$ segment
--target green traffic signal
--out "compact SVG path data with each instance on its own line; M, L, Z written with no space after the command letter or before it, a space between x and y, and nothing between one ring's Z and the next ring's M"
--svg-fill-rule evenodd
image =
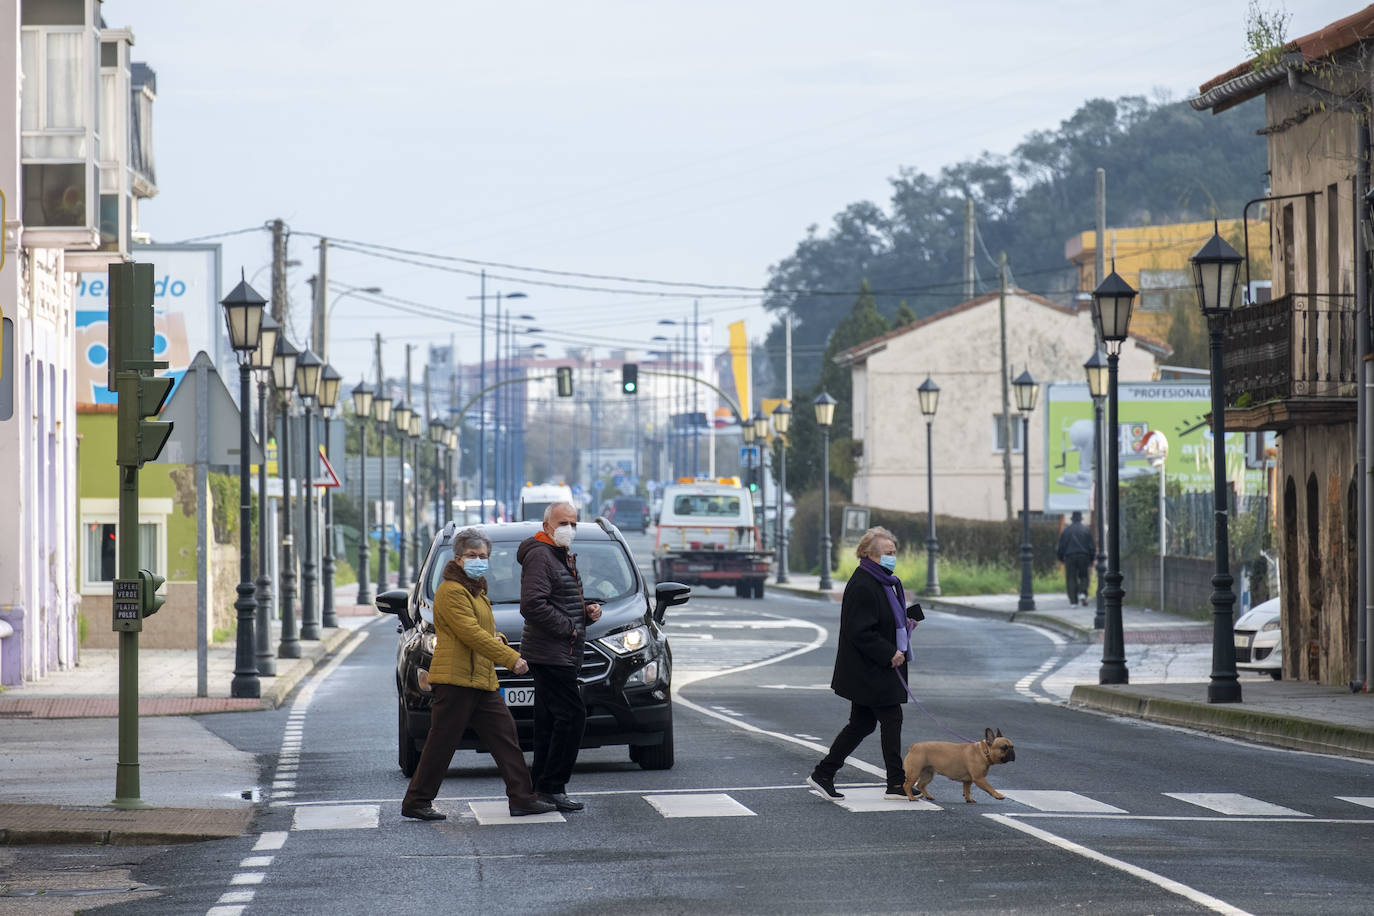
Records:
M139 569L138 574L141 584L141 593L140 597L142 617L147 617L156 613L165 604L165 598L156 593L166 581L166 577L156 574L146 569Z
M637 364L627 363L622 366L622 390L624 394L632 395L637 393Z
M571 397L573 394L573 371L572 367L566 366L559 366L556 370L557 395L560 397Z

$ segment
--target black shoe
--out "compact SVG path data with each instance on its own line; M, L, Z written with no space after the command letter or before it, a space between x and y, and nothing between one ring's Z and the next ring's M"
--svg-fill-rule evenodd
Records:
M885 792L885 798L899 798L904 800L907 798L905 790L901 785L889 786Z
M557 804L537 797L527 803L521 804L510 803L509 812L512 817L535 815L557 811Z
M813 772L806 780L806 783L813 788L821 792L822 796L830 800L842 799L844 795L836 790L832 778L820 776Z
M427 821L437 821L446 820L446 815L431 806L410 810L402 809L402 813L403 817Z
M585 806L582 802L571 799L566 793L561 792L557 793L539 793L539 801L555 806L558 811L567 812L584 810Z

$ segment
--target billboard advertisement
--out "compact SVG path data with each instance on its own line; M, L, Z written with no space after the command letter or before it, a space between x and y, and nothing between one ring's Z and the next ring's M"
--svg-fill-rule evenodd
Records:
M231 363L220 299L220 245L151 245L134 247L130 255L135 262L154 264L155 358L170 363L164 373L172 376L178 384L198 351L204 350L218 366ZM85 404L116 404L118 398L106 388L107 379L109 290L106 272L80 273L75 296L75 318L77 342L77 402Z
M1157 473L1154 464L1160 456L1151 449L1161 432L1168 445L1163 465L1167 483L1178 483L1184 492L1209 492L1213 489L1212 434L1207 418L1211 408L1209 383L1167 382L1121 383L1118 389L1119 448L1118 459L1119 480L1123 482ZM1088 512L1091 507L1094 473L1093 437L1094 408L1086 383L1050 383L1046 389L1047 490L1045 504L1047 513ZM1244 432L1228 432L1225 437L1226 474L1239 494L1263 491L1262 471L1247 467Z

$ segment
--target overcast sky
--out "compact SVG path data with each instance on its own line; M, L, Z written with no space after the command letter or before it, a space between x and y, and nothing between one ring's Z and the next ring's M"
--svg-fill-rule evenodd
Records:
M887 201L889 180L903 166L931 173L986 150L1006 154L1031 130L1054 128L1088 98L1167 92L1180 99L1245 58L1245 0L1167 0L1121 5L1084 0L968 0L962 3L699 0L692 2L362 2L105 0L106 25L134 30L134 56L156 70L155 149L159 196L143 206L143 228L161 243L247 229L281 216L291 229L293 341L304 344L308 330L306 278L317 269L316 234L491 264L758 289L814 223L825 229L836 212L855 200ZM351 384L372 372L370 338L383 332L387 373L400 372L404 345L458 340L462 361L476 360L479 283L473 262L449 261L447 272L336 249L329 262L332 284L381 287L399 309L349 295L333 311L329 357ZM516 313L530 313L553 354L570 340L649 350L660 320L691 315L692 298L654 296L623 282L535 274L491 265L486 291L524 292ZM231 286L242 268L269 295L269 234L260 231L223 238L225 282ZM745 317L751 339L764 336L768 319L754 296L699 300L719 344L729 321ZM1290 39L1358 10L1354 2L1291 1ZM627 289L628 293L578 291L545 283Z

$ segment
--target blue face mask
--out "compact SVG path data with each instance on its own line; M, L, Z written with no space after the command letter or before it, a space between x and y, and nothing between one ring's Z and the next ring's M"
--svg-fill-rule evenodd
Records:
M465 573L471 578L475 579L483 577L487 572L489 568L489 562L487 559L465 558L462 563Z
M879 563L886 571L891 572L895 569L897 559L896 555L886 554L880 557Z

